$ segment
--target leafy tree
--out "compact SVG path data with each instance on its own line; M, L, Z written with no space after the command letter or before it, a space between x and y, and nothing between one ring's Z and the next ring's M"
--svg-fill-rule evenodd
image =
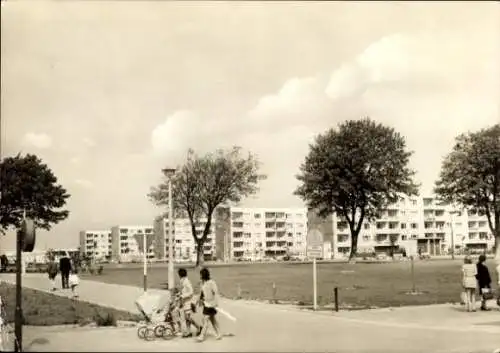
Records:
M491 127L459 135L452 150L443 161L440 176L435 185L435 193L445 202L461 205L469 209L475 209L486 215L490 229L495 238L496 258L500 260L500 123Z
M70 196L62 186L57 183L57 178L46 164L42 163L41 159L34 155L28 154L24 157L19 154L14 157L8 157L0 162L1 172L0 176L1 192L0 215L0 232L3 233L10 227L20 227L23 217L23 211L26 211L26 216L33 219L37 227L48 230L55 224L67 218L70 212L66 210L62 210Z
M335 213L347 222L351 233L351 243L350 260L356 255L359 234L364 220L372 221L379 217L380 212L390 204L395 202L403 195L418 195L418 188L411 178L416 173L407 166L412 153L406 150L405 139L393 129L377 123L368 118L361 120L346 121L340 124L337 129L330 129L317 137L314 143L310 145L310 151L300 169L300 173L297 177L301 184L295 192L313 209L322 217Z
M203 250L212 225L212 218L217 207L230 203L239 203L242 198L256 193L258 189L258 182L265 177L259 174L259 163L255 156L250 153L246 156L242 156L240 147L234 147L229 150L221 150L201 156L196 155L193 150L189 150L186 162L177 168L176 172L172 179L172 191L173 213L174 217L187 217L190 222L192 235L196 245L196 266L200 266L203 259ZM148 196L157 205L161 206L168 205L168 178L162 183L152 189ZM196 228L203 218L205 223L201 234L197 235Z

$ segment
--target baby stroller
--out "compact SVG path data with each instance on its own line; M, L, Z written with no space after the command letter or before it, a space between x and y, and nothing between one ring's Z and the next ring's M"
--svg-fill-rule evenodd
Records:
M135 303L140 312L143 316L144 320L139 326L137 332L139 338L149 341L159 337L168 340L174 338L178 331L177 324L179 320L178 315L176 296L169 291L165 292L156 292L151 293L147 292L138 298Z

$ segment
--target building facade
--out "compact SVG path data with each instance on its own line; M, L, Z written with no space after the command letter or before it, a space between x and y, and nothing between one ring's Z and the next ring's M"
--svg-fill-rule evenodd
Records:
M154 258L154 236L153 227L150 225L136 225L120 226L111 227L111 235L112 257L114 260L122 262L138 262L142 261L144 257L143 242L143 237L150 237L149 244L147 251L147 258L150 259Z
M455 253L477 253L491 250L494 245L494 238L490 230L485 216L473 211L461 210L440 202L434 197L403 197L397 202L389 206L381 212L381 217L372 222L364 221L358 237L358 253L388 253L396 248L403 249L408 255L417 254L441 255L450 254L453 247ZM309 228L320 227L324 235L329 234L329 230L332 229L331 244L331 258L343 258L349 255L351 248L351 233L347 221L335 214L326 219L319 219L314 211L310 211L309 218Z
M80 247L80 254L90 256L97 260L111 259L113 254L112 249L112 243L111 230L85 230L80 232L80 237L79 241Z
M180 219L175 219L173 223L174 261L195 261L197 254L197 246L193 238L190 220L185 217ZM168 260L169 232L169 222L168 218L163 218L154 220L154 258L161 260ZM213 220L204 247L204 260L212 260L216 258L215 229L215 223ZM195 226L196 235L201 237L203 233L207 219L201 219Z
M307 222L307 208L246 208L232 207L230 208L220 208L217 213L216 224L216 243L218 247L218 253L221 259L236 261L260 261L266 258L280 258L286 256L305 256L306 248Z

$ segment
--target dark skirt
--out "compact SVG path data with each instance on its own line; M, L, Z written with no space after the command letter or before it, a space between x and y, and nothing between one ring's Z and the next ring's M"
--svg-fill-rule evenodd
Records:
M204 305L203 310L203 315L208 316L214 316L218 313L217 312L216 308L212 307L205 307Z

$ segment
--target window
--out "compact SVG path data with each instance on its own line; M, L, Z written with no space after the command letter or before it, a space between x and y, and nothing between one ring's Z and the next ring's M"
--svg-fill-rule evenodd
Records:
M416 223L411 223L411 228L414 229L418 229L418 224Z
M401 229L406 229L407 224L405 223L401 223Z
M402 235L401 238L403 241L406 240L407 240L407 235Z
M128 229L126 228L120 228L120 233L122 233L123 234L128 232Z
M365 230L370 228L370 224L369 223L365 223L364 226L364 228Z
M260 213L256 213L255 215L254 213L254 218L256 219L260 219L261 218L261 214Z
M233 227L239 228L243 227L243 222L233 222Z

